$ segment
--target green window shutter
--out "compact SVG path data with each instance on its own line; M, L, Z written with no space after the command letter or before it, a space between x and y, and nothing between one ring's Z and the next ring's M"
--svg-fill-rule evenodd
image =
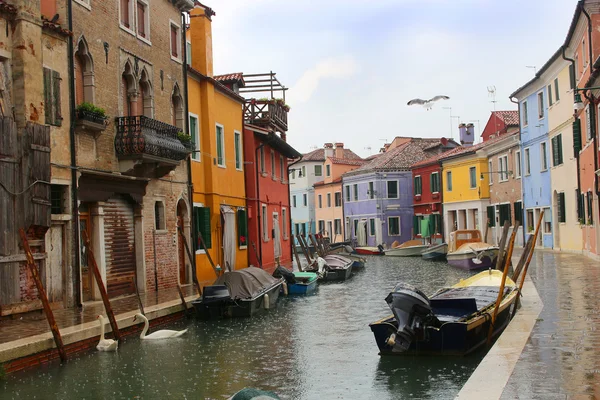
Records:
M212 243L210 223L210 207L194 207L194 213L195 227L197 231L201 234L205 244L206 248L209 249L212 247ZM197 238L198 236L197 250L203 250L202 246L199 239L200 235L198 233Z
M432 174L430 174L430 192L433 193L434 191L434 175Z
M575 119L572 124L573 130L573 144L575 157L577 157L582 148L581 133L581 123L580 119Z
M238 225L238 246L246 246L248 242L248 235L247 218L246 209L237 209Z
M588 221L586 222L590 225L593 225L593 204L592 193L590 190L587 194L588 217Z
M420 228L419 217L415 215L413 217L413 225L414 235L416 235L420 234Z
M579 222L581 223L584 218L582 204L582 197L579 189L576 189L576 195L577 213L577 217Z
M557 77L554 81L554 85L555 97L556 101L558 101L560 100L559 89L559 84L558 79Z
M56 71L52 71L52 84L53 86L52 91L53 109L54 123L57 127L62 125L61 98L60 85L61 81L60 74Z
M563 164L563 160L562 141L562 134L560 134L555 138L557 139L558 151L558 165L559 165Z
M495 213L494 206L488 206L487 209L488 226L493 227L495 226Z
M50 125L54 125L54 115L52 111L52 72L49 68L44 68L43 71L44 98L45 123Z
M514 203L515 222L518 221L522 226L522 203L519 201Z
M565 196L564 192L560 192L562 193L558 193L558 206L559 218L559 222L566 222L566 213Z
M552 85L548 85L547 89L548 91L549 105L551 106L553 104L552 89Z
M551 140L552 151L553 165L553 166L557 166L558 164L558 152L557 137L553 137Z
M569 73L570 89L574 89L575 87L575 75L574 68L573 64L570 64L569 67Z

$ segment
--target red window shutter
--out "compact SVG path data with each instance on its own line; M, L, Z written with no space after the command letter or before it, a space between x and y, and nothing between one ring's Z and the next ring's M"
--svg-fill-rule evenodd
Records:
M42 0L41 3L41 14L47 18L48 19L52 19L57 13L57 7L56 0Z
M121 24L128 28L131 28L130 21L129 8L130 0L120 0L121 8Z
M83 70L83 64L81 58L77 54L74 59L75 78L76 96L76 105L79 105L84 102L84 93Z
M145 19L145 6L142 2L137 2L137 18L138 34L142 37L146 38Z
M178 56L178 45L177 47L178 41L177 29L175 26L171 25L171 46L172 56L177 58Z
M145 85L145 84L140 83L139 86L139 95L137 99L136 110L134 110L134 114L132 115L144 115L144 98L146 97L147 93L147 89Z
M122 97L123 105L123 115L126 116L131 116L129 100L128 91L128 86L126 78L123 75L122 80L122 93L123 99Z

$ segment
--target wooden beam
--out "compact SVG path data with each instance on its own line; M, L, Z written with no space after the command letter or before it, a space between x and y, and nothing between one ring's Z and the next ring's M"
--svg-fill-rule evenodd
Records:
M304 272L304 270L299 258L299 256L296 247L294 243L295 237L296 236L292 234L291 236L292 244L292 250L298 266L298 270L301 272Z
M510 223L506 220L503 227L501 239L499 245L498 255L496 264L495 269L500 270L502 270L504 264L505 254L506 241L508 236L508 232L510 228ZM514 228L517 229L519 228Z
M197 277L195 257L193 257L185 236L183 232L183 228L179 226L178 227L178 231L181 236L182 237L185 249L192 266L192 280L198 292L199 296L202 296L202 292L198 282Z
M63 362L67 361L67 356L63 344L61 335L52 311L45 291L39 275L37 267L30 249L24 229L20 227L19 232L27 258L26 263L32 275L38 291L38 295L42 302L43 308L52 332L60 357Z
M19 255L5 256L0 256L0 264L5 263L22 262L26 262L27 260L27 255L25 254L17 254ZM33 253L32 256L34 260L44 260L48 257L47 253Z

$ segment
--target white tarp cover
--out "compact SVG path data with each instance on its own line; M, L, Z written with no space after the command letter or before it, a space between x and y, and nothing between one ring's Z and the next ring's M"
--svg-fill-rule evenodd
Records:
M375 244L376 246L379 245L383 243L382 234L382 222L380 218L376 218L375 221L375 239L376 243Z
M223 233L223 247L225 266L225 270L230 272L235 269L236 257L236 226L235 228L236 221L235 214L232 208L225 205L221 205L221 212L223 215L224 222Z
M363 247L367 245L366 229L366 225L367 223L366 219L363 219L359 221L358 226L357 239L357 243L359 247Z
M279 224L278 218L276 214L273 215L274 238L274 257L276 258L281 257L281 251L282 253L281 244L281 238Z

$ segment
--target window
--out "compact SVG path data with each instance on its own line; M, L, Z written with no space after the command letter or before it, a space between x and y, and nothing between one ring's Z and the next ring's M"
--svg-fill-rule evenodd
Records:
M346 200L348 202L350 202L351 198L350 191L350 186L345 186Z
M589 105L585 107L586 123L586 136L588 141L591 140L592 136L591 129L591 111Z
M340 235L342 234L341 229L342 225L341 223L341 219L335 219L334 222L334 231L335 235Z
M489 184L493 184L493 164L492 160L489 160L488 163L488 174ZM473 187L472 185L471 187Z
M447 171L446 176L447 174L447 191L452 191L452 173L451 171Z
M331 206L331 193L327 193L327 207L330 208Z
M420 196L422 193L422 183L421 176L418 176L414 177L414 195L416 196Z
M292 198L292 203L294 208L298 207L297 206L297 200L296 195L293 195Z
M388 198L393 199L399 198L398 197L398 181L393 180L395 181L387 181L387 192Z
M333 236L333 228L332 221L327 221L327 237L328 235L331 239Z
M541 161L541 170L544 171L548 169L547 155L546 148L547 144L546 142L542 142L540 145L540 149L541 155L540 153Z
M286 240L289 238L288 227L287 209L286 208L282 208L282 231L283 231L282 235L284 240Z
M263 232L262 233L264 243L269 241L269 231L268 220L267 205L262 204L264 205L261 206L262 212L262 217L261 215L262 223L262 228Z
M150 37L149 31L150 27L149 19L150 15L149 9L148 5L145 0L137 0L137 12L136 16L137 28L137 37L145 41L149 41Z
M559 87L558 79L557 77L554 81L554 89L555 99L557 103L560 100Z
M164 203L161 201L157 201L156 200L154 209L155 225L155 230L165 230L166 228L165 213Z
M52 184L51 187L50 199L51 201L51 214L67 214L65 207L66 203L67 203L66 198L66 190L67 186L63 185Z
M93 61L90 55L85 37L82 36L79 40L77 46L77 50L74 56L74 67L75 89L76 105L79 105L85 102L90 103L94 103L94 72Z
M537 96L538 102L538 115L539 119L542 119L544 116L544 97L543 92L539 92Z
M357 235L359 219L355 219L353 220L354 232L354 236L357 237Z
M334 195L335 207L341 207L342 205L342 196L341 192L335 192Z
M197 161L201 161L200 144L199 127L198 120L198 116L190 113L189 116L189 128L195 152L192 153L192 159Z
M280 168L280 176L282 181L286 180L285 179L285 172L284 174L285 166L284 158L281 154L280 156L279 164Z
M593 199L592 192L588 190L587 195L587 224L589 225L593 225Z
M318 223L318 232L319 234L323 234L325 230L325 221L323 220L319 220Z
M576 81L579 77L580 73L579 62L579 58L578 54L575 54L574 59L575 68L576 74Z
M525 175L529 175L531 174L530 155L530 150L531 149L527 148L523 151L525 151L524 155L525 159Z
M562 134L557 135L551 139L552 150L553 166L555 167L559 165L563 164L562 141Z
M238 230L238 245L241 249L248 245L248 229L247 214L246 209L238 208L237 213L237 218L238 222L237 226ZM284 234L285 236L285 231Z
M551 234L552 232L552 221L550 208L544 208L544 219L543 223L544 227L544 234Z
M270 154L271 162L271 170L272 178L275 179L276 177L275 159L275 154L273 150L272 149Z
M318 208L322 208L322 196L320 193L318 196Z
M488 225L489 227L493 227L496 225L495 212L495 206L491 205L493 206L487 206L486 210L487 214L487 219Z
M171 54L171 58L177 61L181 61L182 57L181 44L181 30L178 24L170 20L170 40Z
M573 64L570 64L569 67L569 79L570 89L574 89L575 87L575 72Z
M515 154L515 178L520 178L521 176L521 153L520 151L516 151Z
M582 58L582 64L585 69L586 65L586 51L585 40L586 39L582 40L582 52L581 50Z
M196 247L196 251L203 251L202 241L203 241L206 249L210 249L212 245L211 228L211 216L210 207L194 206L193 211L194 222L195 222L194 226L196 230L196 236L197 240Z
M552 86L551 84L547 86L548 96L549 107L550 106L554 105L553 104L552 90Z
M370 199L374 199L374 182L369 182L368 185L368 196Z
M440 191L440 184L439 173L435 172L430 175L430 185L431 193L439 193Z
M217 154L217 162L218 166L222 167L226 167L225 162L225 147L223 127L222 125L217 124L216 127Z
M396 236L400 235L400 221L399 217L389 217L388 220L388 236Z
M505 222L508 221L509 224L511 224L511 204L509 203L507 204L501 204L498 206L499 214L499 226L503 227Z
M423 220L423 216L421 215L414 215L413 218L413 234L416 236L421 234L421 221Z
M508 155L503 155L498 158L499 164L499 181L502 182L508 181Z
M354 201L358 201L358 185L356 184L354 184L353 187Z
M534 211L530 209L531 210L527 210L527 232L529 233L533 233L535 225L534 212Z
M322 166L320 165L315 165L314 168L314 172L315 176L322 176Z
M369 220L369 235L371 236L375 236L375 219L371 218Z
M557 203L558 223L562 223L566 222L566 212L565 197L565 193L563 192L559 192L561 193L557 193Z
M522 202L520 201L518 201L514 203L514 210L515 222L517 222L517 221L522 225L523 223L522 219L523 221L522 211L523 213L522 206Z
M585 224L585 206L584 195L580 192L579 188L575 190L576 197L577 211L578 223L581 224Z
M129 29L133 29L133 22L131 17L132 15L132 0L120 0L120 10L119 8L120 16L120 25L125 28Z
M307 177L306 176L306 166L302 166L301 169L301 176Z
M47 68L43 69L44 96L45 118L45 123L49 125L60 126L62 125L61 101L60 84L62 80L59 73Z
M260 166L261 174L263 174L263 176L266 172L265 167L265 160L264 147L260 147Z
M187 65L191 66L192 62L192 50L191 43L186 41L186 61Z
M476 167L471 167L469 168L470 184L470 188L472 188L472 189L477 187L476 172Z
M237 170L242 170L242 151L241 140L241 136L240 132L235 131L237 132L234 132L234 137L235 159L235 166Z
M297 170L293 169L291 171L291 179L294 180L295 180L296 176L296 171Z
M329 165L326 165L326 176L329 177L331 176L331 165L327 164Z
M522 124L523 126L527 126L528 124L528 114L527 101L524 101L522 104L522 113L521 111L522 117Z
M306 207L308 202L307 199L307 194L303 194L303 206L305 206Z

